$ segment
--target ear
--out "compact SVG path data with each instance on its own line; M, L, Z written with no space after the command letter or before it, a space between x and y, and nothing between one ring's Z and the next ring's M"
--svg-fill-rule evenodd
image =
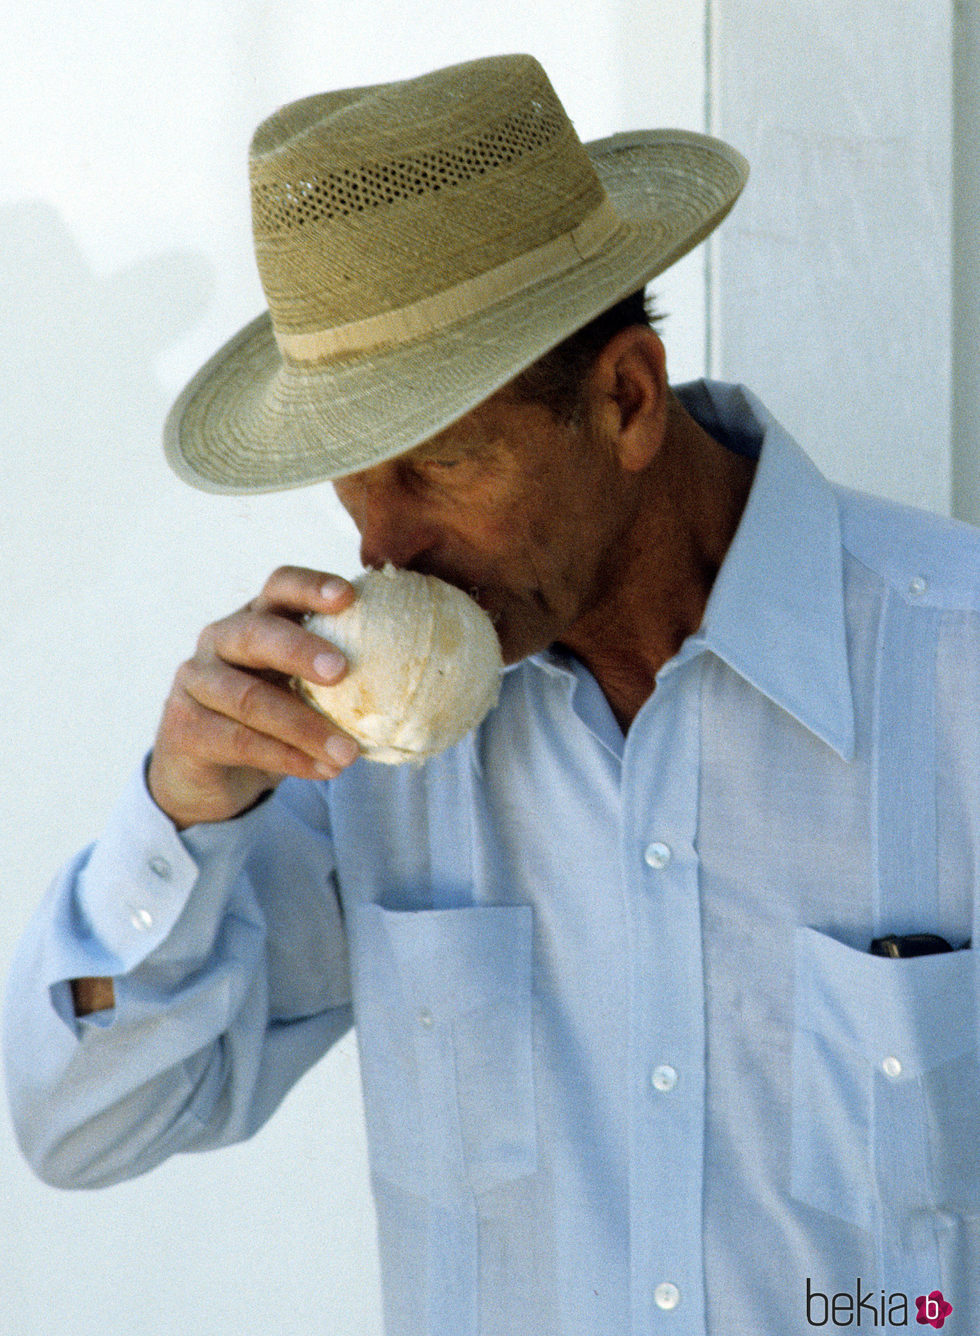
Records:
M592 421L624 469L636 473L648 466L659 450L667 430L668 396L665 349L658 335L644 326L632 326L617 333L602 350L593 365L590 381Z

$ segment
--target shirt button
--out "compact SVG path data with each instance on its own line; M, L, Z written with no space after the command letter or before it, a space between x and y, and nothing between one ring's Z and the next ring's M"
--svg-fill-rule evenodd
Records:
M149 859L149 867L154 874L162 879L166 879L170 877L172 870L170 862L165 858L161 856L155 856Z
M662 1064L655 1067L651 1074L651 1083L654 1089L660 1092L668 1092L672 1090L678 1081L678 1074L675 1068L668 1064Z
M916 599L923 597L928 588L927 582L922 576L917 576L910 580L908 588L908 592L911 597Z
M131 915L130 920L133 927L139 931L143 931L152 927L153 923L153 917L151 913L144 908L136 909Z
M897 1079L902 1075L903 1067L899 1058L891 1055L884 1058L881 1065L886 1076L893 1080Z
M678 1287L674 1284L667 1281L657 1285L654 1294L654 1299L657 1306L663 1310L669 1311L675 1309L680 1301L680 1293Z
M421 1025L426 1028L431 1028L434 1024L434 1018L431 1011L427 1008L423 1008L418 1013L418 1020Z
M663 842L655 841L648 845L644 853L645 862L653 869L660 870L666 867L671 860L672 852L669 846Z

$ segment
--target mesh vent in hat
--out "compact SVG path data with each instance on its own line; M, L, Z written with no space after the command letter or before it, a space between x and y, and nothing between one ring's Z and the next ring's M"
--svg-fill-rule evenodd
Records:
M565 125L560 109L535 101L530 107L517 110L479 133L468 136L450 149L421 152L411 156L373 162L356 169L310 175L304 179L257 185L253 195L253 225L257 231L268 235L313 223L346 216L465 183L548 145Z

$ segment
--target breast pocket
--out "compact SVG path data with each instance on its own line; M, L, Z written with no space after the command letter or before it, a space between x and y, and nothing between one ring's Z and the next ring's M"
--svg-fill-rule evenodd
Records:
M968 950L893 961L856 950L807 927L796 933L793 1075L792 1191L800 1200L867 1229L876 1224L876 1212L905 1221L936 1208L970 1216L980 1212L980 1068L977 1039L978 951Z
M449 1201L467 1190L479 1191L534 1172L536 1165L536 1128L532 1055L532 910L526 906L478 906L449 910L393 911L374 904L354 909L349 926L353 991L372 1172L408 1191Z

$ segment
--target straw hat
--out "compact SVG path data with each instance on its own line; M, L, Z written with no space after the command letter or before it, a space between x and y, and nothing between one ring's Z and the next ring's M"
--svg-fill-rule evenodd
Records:
M590 319L664 270L709 234L731 208L747 178L747 165L739 153L715 139L683 131L634 132L582 145L539 63L525 55L481 59L406 81L312 96L282 108L258 127L249 152L256 259L270 311L249 324L205 365L173 406L164 431L168 460L183 479L207 491L243 493L288 488L360 470L411 448L453 422Z

